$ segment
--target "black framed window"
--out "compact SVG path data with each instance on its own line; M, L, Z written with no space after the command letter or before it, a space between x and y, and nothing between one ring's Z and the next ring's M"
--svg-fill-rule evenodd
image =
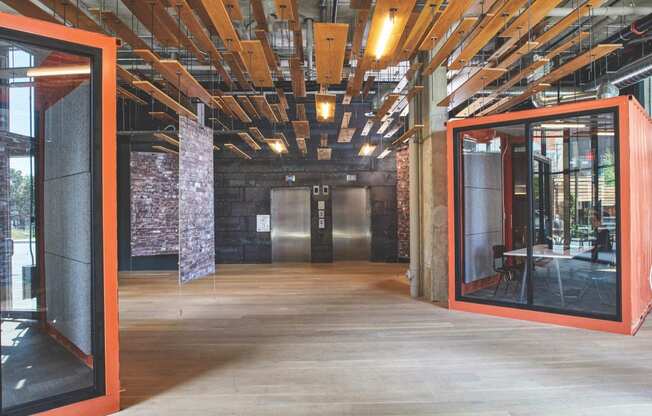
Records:
M613 320L621 320L620 295L618 181L618 123L616 110L604 110L599 112L574 114L518 121L513 124L486 125L454 130L456 227L456 296L459 300Z
M2 415L26 415L84 400L104 394L104 355L101 202L101 56L98 50L3 29L0 33L0 268L1 344L2 366L0 372Z

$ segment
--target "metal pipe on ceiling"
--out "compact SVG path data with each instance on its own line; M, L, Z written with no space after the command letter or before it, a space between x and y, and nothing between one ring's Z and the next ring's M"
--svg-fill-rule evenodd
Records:
M616 18L621 16L644 15L652 14L652 7L640 6L626 6L622 7L600 7L592 9L591 12L593 16L607 16ZM577 9L570 7L559 7L551 10L548 14L549 17L564 17L575 11Z

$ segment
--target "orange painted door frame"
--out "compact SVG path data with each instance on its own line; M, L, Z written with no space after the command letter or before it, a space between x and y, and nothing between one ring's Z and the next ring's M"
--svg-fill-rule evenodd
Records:
M116 152L116 64L117 42L115 38L92 32L66 27L62 25L10 14L0 13L0 28L64 42L98 50L101 57L101 135L102 153L101 157L102 195L102 267L103 271L104 319L105 395L97 397L40 413L41 416L99 416L111 414L119 411L120 395L119 370L119 334L117 268L117 206L116 169L117 165Z

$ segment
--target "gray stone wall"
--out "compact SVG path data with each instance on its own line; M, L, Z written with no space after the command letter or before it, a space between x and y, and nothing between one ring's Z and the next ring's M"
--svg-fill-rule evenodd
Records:
M213 134L212 130L193 121L181 116L179 126L179 137L180 141L179 156L179 272L180 283L184 283L199 277L215 273L214 183L213 160Z
M131 218L131 256L148 256L172 254L177 254L179 249L179 163L177 155L165 153L132 152L130 160Z
M91 290L92 286L91 265L91 197L90 146L90 86L86 82L69 93L45 112L44 189L44 238L47 321L86 354L91 354Z

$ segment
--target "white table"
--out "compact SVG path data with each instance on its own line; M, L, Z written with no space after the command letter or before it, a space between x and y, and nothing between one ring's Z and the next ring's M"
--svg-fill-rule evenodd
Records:
M566 249L562 251L555 251L544 244L542 245L536 245L532 247L532 258L541 258L552 259L555 266L560 293L561 301L561 306L565 307L565 301L563 289L563 284L560 273L559 264L559 259L572 259L578 255L592 250L592 247L580 247L571 249ZM521 290L520 299L521 303L525 296L525 292L528 281L528 268L526 264L524 268ZM527 248L523 248L505 252L504 255L514 257L528 257Z

